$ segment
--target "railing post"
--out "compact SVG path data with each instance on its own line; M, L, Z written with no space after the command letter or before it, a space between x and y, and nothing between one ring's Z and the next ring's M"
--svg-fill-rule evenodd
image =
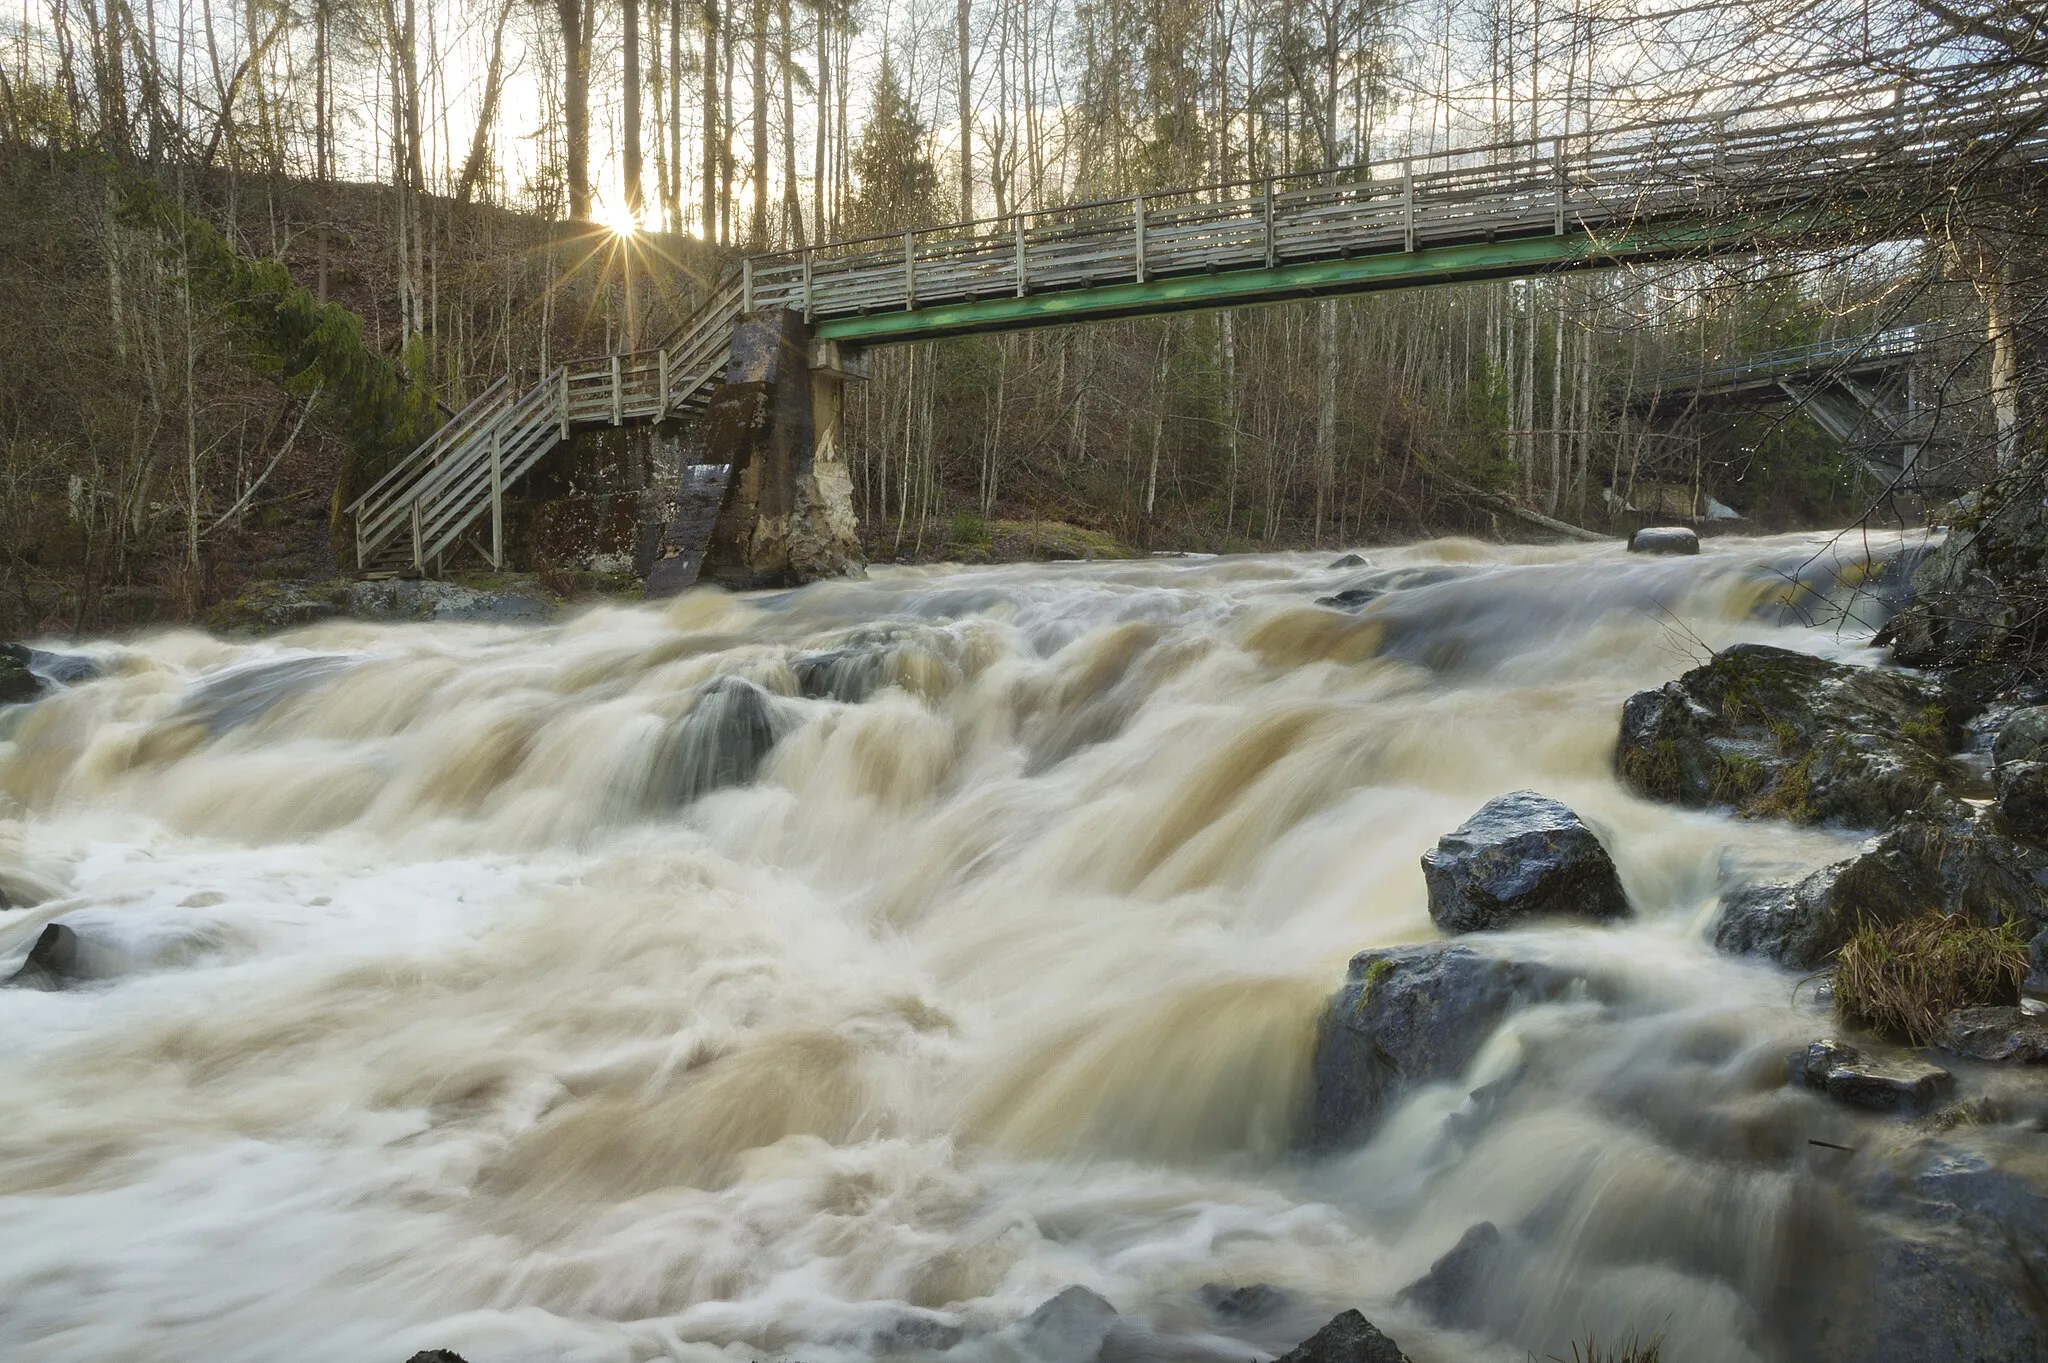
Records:
M810 322L813 318L813 264L812 251L807 247L802 254L802 310L805 321Z
M669 368L669 357L667 348L659 349L657 356L658 378L658 406L654 417L657 422L665 420L670 406L671 383Z
M1020 210L1015 218L1015 288L1016 296L1021 298L1027 295L1028 287L1026 245L1026 237L1023 212Z
M1265 179L1263 207L1264 259L1266 268L1274 268L1277 262L1275 233L1273 177L1269 174Z
M623 409L622 372L621 357L614 353L610 358L611 402L611 424L616 427L622 425Z
M754 291L753 280L753 260L750 255L742 260L742 314L750 314L754 311L753 302Z
M1133 199L1135 280L1140 283L1147 282L1146 226L1144 196L1137 195Z
M363 531L363 515L359 512L355 519L355 533L356 551L359 571L366 567L366 556L365 541Z
M559 438L566 443L570 436L571 419L569 401L570 395L568 365L564 364L559 371L560 376L558 408L559 428Z
M503 509L502 504L503 482L501 427L494 425L491 434L491 467L492 562L494 570L503 570Z
M1566 176L1563 157L1563 136L1553 138L1554 217L1553 235L1563 236L1566 228Z
M1404 251L1411 254L1417 250L1417 240L1412 158L1405 158L1403 162L1402 185L1403 235Z
M915 309L916 305L915 251L914 232L907 230L904 235L905 293L906 311Z
M414 569L424 575L423 533L423 519L421 502L416 498L411 505L411 531L413 550Z

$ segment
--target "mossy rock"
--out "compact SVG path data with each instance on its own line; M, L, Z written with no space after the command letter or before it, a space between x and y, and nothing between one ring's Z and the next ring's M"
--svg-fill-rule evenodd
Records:
M209 608L203 622L207 628L219 633L264 635L284 631L349 613L348 583L340 582L269 580L255 583L239 595Z
M1876 827L1922 805L1951 771L1949 758L1972 707L1942 684L1890 671L1845 665L1794 651L1754 643L1734 646L1661 688L1636 694L1625 703L1615 767L1623 783L1644 796L1688 805L1731 807L1748 816Z

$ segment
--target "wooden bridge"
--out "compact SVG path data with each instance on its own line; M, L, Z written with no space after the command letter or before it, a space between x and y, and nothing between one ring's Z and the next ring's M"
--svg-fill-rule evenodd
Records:
M1631 415L1654 422L1677 423L1699 412L1787 404L1794 405L1888 485L1916 491L1946 490L1960 471L1928 457L1936 411L1923 401L1914 370L1934 348L1938 339L1932 327L1905 325L1861 336L1835 339L1744 355L1726 362L1666 373L1627 404Z
M1697 257L1902 228L1886 219L1905 191L1974 156L1995 168L2048 165L2048 93L2020 103L2000 97L1814 114L1810 102L1449 150L1352 168L1145 194L754 256L661 347L567 363L520 393L501 380L355 502L358 567L367 573L425 572L470 537L495 566L503 566L503 489L579 428L661 422L707 411L742 319L800 316L807 339L849 347ZM829 461L838 405L834 399L814 435ZM774 382L776 365L766 360L755 377ZM489 516L488 548L471 534Z

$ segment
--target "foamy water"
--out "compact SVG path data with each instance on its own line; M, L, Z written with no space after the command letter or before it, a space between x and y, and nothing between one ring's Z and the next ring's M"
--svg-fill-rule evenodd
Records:
M1030 1356L1017 1319L1076 1282L1116 1304L1126 1356L1215 1361L1270 1356L1356 1304L1423 1363L1541 1357L1589 1334L1662 1333L1676 1361L1798 1358L1797 1292L1825 1267L1847 1217L1805 1167L1828 1110L1782 1088L1782 1052L1815 1024L1782 972L1717 956L1702 938L1730 866L1804 868L1835 855L1844 836L1665 808L1624 794L1609 773L1621 699L1745 638L1865 661L1879 607L1847 604L1866 546L1793 538L1712 542L1698 559L1632 559L1615 546L1517 550L1454 540L1373 553L1369 569L1328 570L1328 555L881 572L800 592L593 609L553 627L323 625L259 643L184 634L87 645L111 675L0 718L0 893L40 904L0 914L0 959L19 961L47 920L74 925L99 978L58 991L0 991L0 1358L373 1363L445 1346L476 1362L931 1358L1000 1363ZM1315 1017L1357 949L1433 938L1417 856L1490 796L1526 786L1571 803L1603 834L1637 911L1623 927L1526 930L1515 949L1584 965L1608 986L1513 1018L1461 1082L1415 1093L1362 1148L1312 1160L1297 1151ZM1391 1299L1479 1219L1508 1231L1511 1269L1467 1331L1446 1332ZM1220 1321L1197 1297L1209 1282L1282 1287L1288 1307L1258 1323ZM1391 591L1354 616L1311 603L1398 568Z

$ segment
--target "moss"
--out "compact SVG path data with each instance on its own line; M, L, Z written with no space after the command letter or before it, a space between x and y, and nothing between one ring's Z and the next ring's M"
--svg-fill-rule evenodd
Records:
M1627 749L1620 753L1617 765L1622 782L1641 794L1651 798L1675 800L1680 796L1680 764L1676 742L1668 739L1659 739L1642 748Z
M1717 759L1710 797L1717 801L1739 804L1757 795L1769 781L1768 769L1759 761L1738 753L1720 753Z
M1886 1036L1920 1046L1934 1040L1949 1013L1959 1008L2016 1004L2029 965L2025 935L2015 923L1991 929L1962 917L1935 912L1889 926L1865 926L1839 950L1829 974L1837 1015Z
M1778 750L1782 755L1791 755L1801 750L1803 746L1798 730L1793 724L1783 719L1774 719L1766 722L1765 726Z
M1940 705L1930 705L1923 708L1917 717L1902 724L1901 732L1904 737L1920 745L1946 752L1948 727L1946 713Z
M1811 798L1810 770L1813 759L1810 753L1784 768L1770 788L1740 807L1740 814L1750 818L1777 818L1800 822L1813 822L1818 815Z
M1358 998L1353 1007L1354 1016L1362 1016L1364 1008L1379 981L1391 974L1396 969L1392 958L1382 957L1372 962L1364 976Z

